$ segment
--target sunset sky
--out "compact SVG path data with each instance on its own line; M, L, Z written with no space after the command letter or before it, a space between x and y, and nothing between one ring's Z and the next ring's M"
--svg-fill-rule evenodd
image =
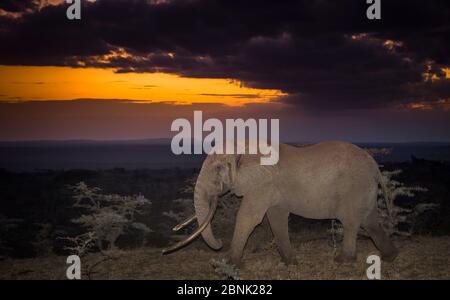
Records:
M0 140L135 139L171 137L170 122L179 117L192 118L193 110L203 110L206 118L280 118L282 140L292 141L315 141L333 139L367 142L450 141L450 7L446 1L382 1L382 20L367 20L365 1L301 0L295 1L159 0L109 0L83 1L81 20L67 20L65 1L13 0L0 0Z

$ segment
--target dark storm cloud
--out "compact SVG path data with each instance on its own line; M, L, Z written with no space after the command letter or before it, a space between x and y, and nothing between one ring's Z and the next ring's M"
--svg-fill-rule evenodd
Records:
M0 3L0 9L2 9L7 12L16 13L24 12L29 10L33 10L39 7L38 1L34 0L2 0Z
M0 19L3 30L0 30L0 64L63 65L89 67L113 67L119 72L169 72L191 77L228 78L238 80L251 87L278 89L289 94L283 101L311 109L325 109L379 107L416 101L434 101L450 97L449 82L441 68L449 65L450 42L449 7L446 1L382 1L382 21L367 21L365 1L255 1L200 0L194 1L169 1L153 6L151 1L98 0L96 3L84 3L81 21L68 21L65 17L66 5L46 7L38 12L13 20L5 17ZM425 71L441 80L422 82ZM101 56L112 53L116 55L105 57Z

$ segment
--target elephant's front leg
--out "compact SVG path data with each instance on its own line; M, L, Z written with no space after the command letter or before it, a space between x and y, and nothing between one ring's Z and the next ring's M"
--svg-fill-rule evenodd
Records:
M267 214L272 232L274 236L276 243L283 261L286 265L295 264L297 263L290 242L288 230L289 211L283 208L274 206L268 209Z
M268 206L260 202L252 200L253 197L248 197L243 199L237 215L233 238L231 244L230 254L231 262L236 266L240 265L241 259L243 252L245 246L250 235L256 226L261 223L264 216L267 210Z

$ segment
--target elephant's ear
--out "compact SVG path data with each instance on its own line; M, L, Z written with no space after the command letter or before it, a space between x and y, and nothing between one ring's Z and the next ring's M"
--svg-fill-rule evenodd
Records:
M242 157L242 154L237 154L236 157L236 163L235 161L236 165L236 168L237 170L240 166L241 161Z
M235 182L237 170L239 169L241 161L242 155L240 154L236 155L234 155L232 156L232 160L228 162L229 177L232 184Z

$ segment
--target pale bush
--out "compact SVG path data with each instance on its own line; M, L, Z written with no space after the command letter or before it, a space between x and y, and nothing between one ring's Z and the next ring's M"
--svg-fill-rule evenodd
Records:
M144 206L152 203L142 195L124 196L113 194L102 194L101 189L94 187L88 187L83 181L76 185L69 187L73 192L75 202L73 206L79 208L83 209L86 213L77 218L73 219L72 222L79 224L86 229L86 232L76 237L66 239L75 245L71 247L66 247L66 249L84 253L92 247L95 242L101 251L107 249L102 245L105 240L108 244L109 248L116 249L116 241L121 234L123 234L125 229L131 227L146 232L150 232L150 230L144 223L135 222L135 215L141 213Z
M225 279L240 280L239 271L235 266L231 264L225 259L211 259L210 264L221 279Z
M71 244L71 246L65 246L64 249L68 251L81 257L82 256L84 255L94 247L97 241L97 236L96 238L94 231L90 231L85 233L78 235L74 237L63 237L59 239L65 240Z
M415 186L409 187L398 181L391 178L399 175L403 170L396 170L392 171L382 171L382 179L385 185L386 185L387 199L383 196L383 191L379 189L378 208L381 219L381 225L389 235L395 234L405 236L410 236L413 232L414 224L420 214L428 210L434 209L439 205L431 203L421 203L416 205L412 208L405 208L395 205L395 200L400 196L411 198L413 198L417 192L425 192L429 191L425 187ZM402 223L409 225L407 230L400 230L398 226Z
M194 208L193 199L191 198L179 198L173 201L174 210L168 210L170 211L163 212L163 215L177 222L177 223L180 222L193 214L194 214Z

